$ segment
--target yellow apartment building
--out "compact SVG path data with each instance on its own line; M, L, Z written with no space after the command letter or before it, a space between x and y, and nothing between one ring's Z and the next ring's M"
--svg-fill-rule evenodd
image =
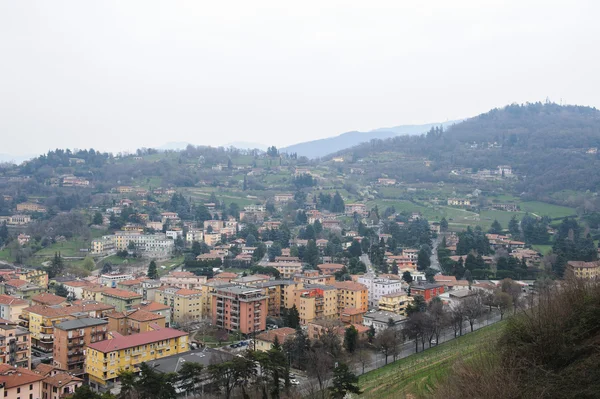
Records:
M600 274L600 262L598 261L593 262L575 261L569 261L567 265L567 274L576 277L576 278L591 279L597 278Z
M344 281L342 282L336 282L332 284L337 290L338 309L341 311L345 308L355 308L365 312L368 310L368 288L363 284L350 281Z
M142 294L138 294L138 293L115 288L105 288L102 292L102 302L115 307L116 311L122 312L123 311L130 310L141 303L142 299Z
M337 291L334 287L326 286L308 286L304 288L294 291L294 295L295 299L294 303L299 313L301 325L306 325L316 319L334 319L338 317L337 296Z
M85 369L89 377L90 386L95 389L102 389L111 388L118 377L119 371L124 370L138 372L140 364L180 353L189 352L188 333L169 328L165 328L126 336L114 332L112 339L89 344L87 348Z
M47 288L49 280L48 275L45 271L39 270L28 270L26 271L21 271L18 275L20 279L28 282L37 286Z
M175 287L161 287L155 291L155 302L171 307L171 321L178 324L188 323L192 321L198 321L211 313L203 313L203 300L202 291Z
M412 298L408 296L406 292L402 291L398 292L382 295L378 303L378 309L381 311L385 311L406 316L407 316L406 311L408 305L412 300Z

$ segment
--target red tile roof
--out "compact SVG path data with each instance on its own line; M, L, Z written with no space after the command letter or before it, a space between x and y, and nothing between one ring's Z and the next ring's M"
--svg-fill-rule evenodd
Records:
M184 332L169 328L162 328L164 329L155 330L127 336L126 337L115 334L115 338L89 344L88 348L104 353L140 346L164 340L187 336L188 334Z
M44 378L44 383L48 384L53 387L61 388L72 383L83 383L83 380L68 373L63 371L61 371L53 376Z
M179 289L175 294L183 296L200 295L201 293L202 292L198 290L188 289Z
M9 389L26 385L33 384L31 383L42 381L45 377L41 375L35 373L27 369L23 368L18 368L5 364L0 364L0 382L4 387L4 389Z
M327 270L335 269L337 270L341 270L346 265L333 263L329 263L327 264L319 264L317 267L322 270L324 269Z
M280 344L284 344L285 340L291 337L296 333L295 329L287 327L282 327L284 328L280 328L263 332L257 335L255 339L268 342L274 342L276 336Z
M66 298L49 293L43 293L36 295L31 298L32 301L43 305L58 305L63 303L66 302Z
M142 296L143 295L133 292L116 288L108 288L103 291L103 295L106 295L121 298L141 298Z
M170 309L170 307L166 305L155 302L151 302L145 305L138 305L137 309L142 309L151 312Z
M22 299L13 297L9 295L1 294L0 297L0 304L5 305L28 305L27 301Z
M6 283L4 284L9 285L15 287L21 287L29 283L25 280L15 279L11 279L4 282Z
M363 284L355 282L349 281L345 281L341 282L334 282L332 285L337 289L342 289L352 291L360 291L367 290L367 286Z
M341 313L343 315L354 315L363 314L366 312L359 309L351 307L346 307L348 308L344 308Z
M156 320L161 319L165 317L145 310L140 309L133 312L128 315L127 317L132 320L142 322Z

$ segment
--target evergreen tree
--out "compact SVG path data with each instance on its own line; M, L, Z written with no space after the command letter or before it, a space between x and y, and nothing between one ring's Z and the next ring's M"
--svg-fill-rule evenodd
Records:
M375 339L376 331L374 327L373 324L371 324L368 331L367 332L367 338L369 343L373 343L374 337Z
M289 311L287 315L287 327L293 328L295 329L299 328L300 324L300 317L299 312L295 304L294 304L292 308Z
M360 394L362 393L358 385L358 378L348 367L345 363L339 363L337 367L334 369L332 386L328 388L330 389L332 398L341 399L345 397L347 393Z
M158 271L156 263L154 260L152 260L149 265L147 272L147 277L150 279L158 279Z
M304 253L304 261L309 265L311 269L316 269L319 262L320 256L318 248L314 240L309 240Z
M50 278L54 278L58 276L63 275L62 274L64 270L64 265L63 260L60 254L61 253L55 252L54 258L52 260L49 267L47 269L48 277Z
M399 269L396 261L395 259L392 263L391 270L391 274L398 275Z
M448 230L448 223L445 217L443 217L440 222L440 228L441 232L444 232Z
M510 221L508 225L508 227L509 231L513 238L516 238L520 236L520 232L519 223L516 218L516 216L513 216Z
M337 190L331 201L330 211L334 213L343 213L345 210L345 204L341 196Z
M423 271L427 269L430 265L431 264L430 257L426 250L423 248L421 248L418 253L417 262L417 264L418 270Z
M58 284L55 288L55 295L60 296L66 298L68 297L69 293L66 287L62 284Z
M402 280L409 284L413 281L413 278L410 272L409 271L405 271L404 273L403 271Z
M494 222L492 224L490 230L489 228L489 233L494 234L501 234L503 229L502 228L501 224L497 221L499 220L494 220Z
M92 220L92 224L95 225L102 225L103 223L103 217L101 213L99 212L95 212L95 213Z
M354 353L357 348L358 344L358 332L356 328L351 324L349 327L345 329L344 340L343 345L345 350L350 353Z

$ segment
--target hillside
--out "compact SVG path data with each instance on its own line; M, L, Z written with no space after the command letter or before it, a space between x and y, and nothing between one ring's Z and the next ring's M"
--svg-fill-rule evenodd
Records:
M481 170L495 170L500 165L510 165L514 172L513 189L533 198L544 199L553 193L563 190L596 191L600 184L600 176L597 172L600 162L597 151L600 146L600 111L587 107L535 103L523 105L512 105L483 114L454 125L443 131L434 129L421 136L404 135L383 140L375 140L333 154L329 157L340 156L364 165L373 165L366 169L388 170L387 174L403 180L416 178L432 182L462 180ZM405 162L409 160L428 160L431 164L426 168L421 161L411 165ZM382 161L382 154L387 154L388 163Z
M381 128L365 132L354 131L341 134L337 136L295 144L281 149L283 152L292 153L296 153L300 156L305 156L309 158L317 158L325 156L331 153L343 150L374 139L381 140L401 135L417 135L422 134L435 126L442 126L447 127L459 121L448 121L448 122L419 125L405 125L387 128Z

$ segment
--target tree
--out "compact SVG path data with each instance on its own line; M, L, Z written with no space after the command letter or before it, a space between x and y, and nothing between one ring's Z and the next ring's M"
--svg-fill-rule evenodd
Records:
M513 216L509 222L508 227L510 233L513 238L515 238L520 236L520 232L519 223L515 216Z
M389 354L393 351L393 349L396 344L395 334L393 329L387 328L389 329L384 330L377 335L375 339L374 345L385 355L385 364L388 365L388 358Z
M343 346L346 351L350 353L354 353L357 348L358 344L358 338L359 338L357 329L352 325L345 329L344 340Z
M362 393L358 386L358 378L348 367L345 363L339 363L337 367L334 370L332 386L329 389L333 398L344 398L347 393L353 393L358 395Z
M158 279L158 271L156 263L154 260L152 260L149 265L147 272L147 277L150 279L154 279L152 280Z
M255 246L257 241L256 237L251 233L246 236L246 246L251 247Z
M299 328L300 324L300 318L298 310L295 304L294 304L292 308L288 311L286 319L286 326L294 329Z
M505 292L499 290L494 293L495 299L494 297L494 302L497 306L500 313L501 319L502 321L504 315L509 309L513 307L513 300L511 295Z
M440 222L440 228L441 232L446 232L448 229L448 223L445 217L443 217Z
M490 230L489 228L489 233L494 234L501 234L503 230L501 224L497 221L499 220L494 220L494 221L492 224Z
M348 251L352 257L357 258L361 256L362 254L362 249L360 244L357 240L353 240L349 248L348 247Z
M502 292L506 293L511 296L513 308L513 313L516 313L516 310L519 304L519 300L522 294L522 290L519 284L512 280L507 278L501 281L500 286Z
M376 331L373 325L374 324L371 324L367 333L368 342L372 344L376 335Z
M254 262L259 262L265 255L267 251L266 245L264 243L260 242L256 247L256 249L254 250L252 258Z
M425 248L421 248L418 253L417 262L417 264L418 270L423 271L427 269L430 265L431 264L430 257Z
M337 190L331 201L330 210L333 213L343 213L345 210L345 205L344 201L338 191Z
M391 274L398 275L399 271L399 269L396 260L393 260L391 268ZM412 276L411 277L412 279Z
M304 253L304 261L309 265L311 269L316 269L319 262L320 254L317 246L315 240L309 240Z
M478 294L465 298L460 305L465 318L469 323L471 331L472 333L474 329L474 324L476 320L480 318L483 314L483 305L481 296Z
M64 269L64 265L63 260L60 254L61 253L55 252L54 258L52 260L49 267L47 269L48 277L50 278L54 278L61 275L63 273Z
M430 283L434 283L435 281L434 276L438 273L437 270L434 269L430 267L429 267L425 270L425 274L426 280Z
M84 259L82 266L83 268L84 269L91 272L92 271L95 269L96 265L92 257L90 256L86 256Z
M268 249L269 262L274 262L277 256L281 256L282 252L282 248L279 242L274 242Z
M102 225L103 223L103 217L101 213L99 212L95 212L93 217L92 220L92 224L95 225Z
M66 298L68 297L69 293L66 287L62 284L58 284L55 288L55 295L60 296Z
M409 284L413 281L413 278L410 272L411 271L405 271L404 273L403 271L402 280Z

